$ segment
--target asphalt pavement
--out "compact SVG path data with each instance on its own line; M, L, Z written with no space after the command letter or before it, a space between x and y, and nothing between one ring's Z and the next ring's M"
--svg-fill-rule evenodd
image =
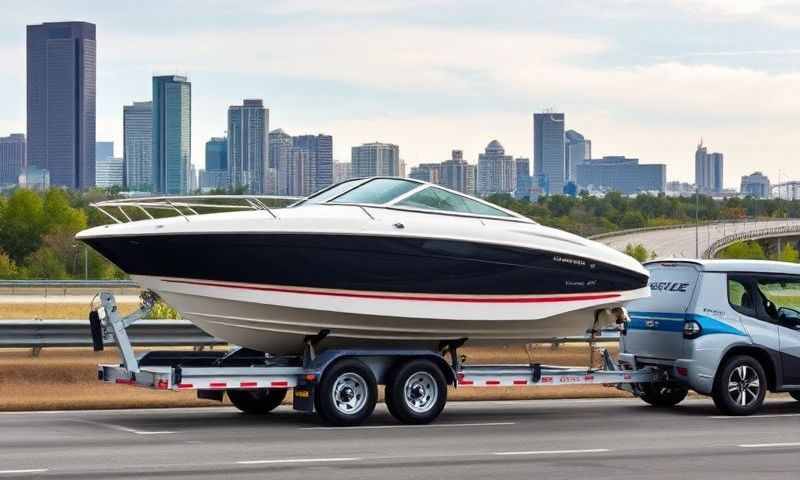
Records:
M399 426L380 404L371 420L363 427L333 428L323 427L314 416L297 413L284 406L267 416L247 416L229 408L0 413L0 478L66 478L95 479L118 478L203 478L360 479L440 478L653 479L796 479L800 474L800 403L789 400L770 400L761 414L750 417L721 417L708 400L691 400L672 410L657 410L634 399L489 402L452 402L436 423L426 426Z

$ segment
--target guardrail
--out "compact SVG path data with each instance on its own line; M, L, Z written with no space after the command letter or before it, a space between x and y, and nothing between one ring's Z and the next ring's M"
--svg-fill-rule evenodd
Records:
M92 340L88 320L0 320L0 348L31 348L36 355L43 347L92 347ZM128 330L128 334L134 346L186 346L201 347L217 345L223 345L227 343L211 336L187 320L148 320L134 324ZM114 345L109 340L106 345Z
M686 224L664 225L663 226L647 227L619 230L597 234L587 237L592 240L599 240L638 233L654 231L678 229L691 228L696 228L698 224L692 223ZM776 222L788 220L786 219L779 219L768 217L762 218L751 218L736 220L737 219L708 221L699 223L699 227L727 224L743 224L775 221ZM790 220L798 220L796 219L788 219Z
M90 294L103 290L119 293L136 294L140 291L140 287L134 282L130 280L0 280L0 295L42 295L47 296L51 295Z
M87 320L0 320L0 348L22 348L31 349L36 356L42 348L65 347L92 347L92 341L89 324ZM148 320L135 323L126 330L134 346L181 346L204 347L228 344L208 334L187 320ZM565 343L575 343L586 342L588 337L576 336L541 341L555 346ZM600 343L607 342L615 342L619 340L619 332L615 330L604 330L596 340ZM113 341L105 341L106 345L113 346Z
M714 258L722 249L731 244L736 242L778 237L793 234L800 235L800 225L785 225L778 227L773 227L744 232L728 235L717 240L710 245L703 253L703 258L708 259Z

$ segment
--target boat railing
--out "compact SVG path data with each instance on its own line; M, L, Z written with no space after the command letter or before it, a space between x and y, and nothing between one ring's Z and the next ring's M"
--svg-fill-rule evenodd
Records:
M273 209L294 204L305 197L265 195L197 195L195 196L169 196L139 197L115 199L96 202L89 204L94 208L116 223L127 223L139 220L152 219L174 216L180 216L189 221L192 217L204 214L225 211L252 210L268 212L274 219L279 218Z

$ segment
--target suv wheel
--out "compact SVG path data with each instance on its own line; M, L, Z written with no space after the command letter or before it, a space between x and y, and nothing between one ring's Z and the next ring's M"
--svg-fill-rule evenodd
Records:
M727 414L740 416L749 415L757 411L763 403L767 389L767 379L763 368L757 360L749 356L742 355L730 358L721 367L715 382L714 390L712 394L714 402L718 409Z
M640 385L642 392L640 398L647 403L656 407L672 407L678 404L685 399L688 394L688 388L674 383L654 383L652 384L644 384Z

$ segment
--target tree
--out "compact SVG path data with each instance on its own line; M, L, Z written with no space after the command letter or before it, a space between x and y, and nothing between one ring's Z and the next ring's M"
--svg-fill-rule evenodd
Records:
M776 256L775 260L787 262L797 263L800 259L800 254L796 248L792 245L790 243L786 243L783 247L778 255Z
M46 229L46 224L42 199L35 192L25 189L18 189L12 195L2 212L2 217L0 227L0 247L18 264L22 263L25 258L41 246L41 238Z
M759 243L754 241L747 241L743 242L737 242L725 248L719 253L718 257L725 259L749 259L762 260L767 258L763 249Z
M629 210L625 213L620 221L620 228L625 229L641 228L646 226L646 220L644 216L641 212Z
M13 279L17 277L18 273L17 265L15 263L5 252L0 251L0 279Z
M52 249L48 247L42 247L32 254L28 259L26 265L26 273L28 278L58 280L69 278L65 266L63 259Z
M632 245L633 244L628 244L625 249L624 253L634 258L640 262L644 262L650 259L655 256L655 252L650 253L642 244Z

